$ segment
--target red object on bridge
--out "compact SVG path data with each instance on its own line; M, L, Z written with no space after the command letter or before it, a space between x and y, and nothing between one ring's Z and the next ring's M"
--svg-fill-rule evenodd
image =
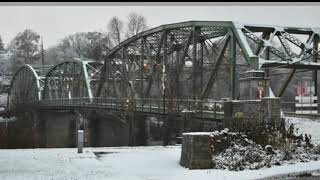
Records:
M265 97L265 92L263 87L258 87L257 89L256 96L257 94L256 98L258 99L262 99L260 98Z
M304 85L301 85L297 87L297 92L298 96L304 96L306 93L306 89Z

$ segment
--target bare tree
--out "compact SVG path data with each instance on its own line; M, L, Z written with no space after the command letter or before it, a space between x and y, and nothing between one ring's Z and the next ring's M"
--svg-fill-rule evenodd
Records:
M128 38L137 34L142 31L146 30L147 28L147 20L142 14L138 14L134 12L133 12L128 15L128 19L126 33L126 37Z
M51 49L51 57L54 57L53 58L62 56L63 58L80 57L87 58L91 58L96 60L100 60L101 56L103 53L103 51L109 51L111 47L111 43L108 35L105 33L98 32L94 31L95 32L79 32L68 36L62 39L58 45L53 49Z
M10 43L8 49L18 56L17 57L21 59L25 64L29 63L33 63L37 60L39 59L40 52L39 47L40 39L40 35L34 31L30 29L26 29L22 32L19 32L15 37Z
M113 44L113 46L115 46L119 44L120 44L123 31L123 23L118 17L114 16L114 18L113 16L109 22L107 27L109 32L110 38Z

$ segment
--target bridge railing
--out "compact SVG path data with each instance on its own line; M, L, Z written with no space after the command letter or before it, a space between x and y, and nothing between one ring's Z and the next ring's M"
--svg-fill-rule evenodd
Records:
M39 106L46 107L82 107L101 108L117 110L131 110L141 112L157 113L162 114L166 114L170 112L183 112L208 113L212 113L216 117L217 113L223 113L223 101L207 100L194 100L172 99L155 99L147 98L149 99L141 98L130 99L126 98L103 98L97 97L95 98L75 98L67 99L69 98L61 99L48 99L42 100L37 102Z
M282 101L281 104L281 108L284 113L291 114L320 114L318 111L318 104L313 102L305 102L301 103L297 102L288 102Z

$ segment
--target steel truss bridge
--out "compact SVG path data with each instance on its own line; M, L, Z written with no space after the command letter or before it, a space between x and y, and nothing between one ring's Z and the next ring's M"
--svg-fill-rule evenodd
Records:
M223 118L220 99L227 97L236 100L239 93L238 80L244 71L252 69L265 71L268 77L270 68L290 68L290 72L280 91L274 94L281 96L296 72L300 69L305 69L313 71L313 78L316 85L317 81L317 71L320 67L318 46L319 42L320 29L309 27L291 27L268 25L243 24L229 21L191 21L164 25L137 34L122 42L104 55L103 61L80 58L66 59L53 66L38 66L27 64L16 71L13 77L8 98L9 109L30 106L41 108L73 109L82 108L103 109L112 112L133 112L163 114L180 114L186 112L194 112L199 118L219 119Z

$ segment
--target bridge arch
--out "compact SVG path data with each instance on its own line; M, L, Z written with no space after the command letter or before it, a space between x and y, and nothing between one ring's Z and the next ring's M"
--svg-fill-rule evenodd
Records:
M226 57L225 52L231 44L234 51L235 42L237 38L234 23L226 21L219 22L211 21L191 21L164 25L140 33L124 41L107 53L105 61L105 67L103 71L103 77L97 95L103 97L145 98L160 99L164 98L175 99L207 99L213 86L212 80L205 79L205 77L210 77L213 79L218 70L215 64L219 64L224 59L235 59L232 57ZM213 41L218 44L212 44Z
M95 95L96 87L100 78L100 70L103 63L96 61L92 59L80 58L71 58L63 61L55 65L49 70L45 76L45 82L44 89L42 97L44 100L49 99L60 99L83 98L93 98Z
M319 57L320 51L318 47L320 40L320 33L319 28L250 24L246 24L230 21L190 21L163 25L137 34L127 39L107 53L101 82L97 95L104 97L113 96L148 98L199 99L215 99L223 97L228 97L234 99L238 96L237 88L239 85L237 81L244 70L255 69L281 68L304 69L309 69L313 70L320 69ZM230 77L221 81L222 86L216 86L220 78L218 73L223 73ZM217 88L226 90L216 98L214 93ZM286 89L286 81L281 89Z
M9 94L8 99L9 106L10 108L14 108L18 106L19 105L32 102L32 101L36 101L41 100L41 86L42 82L40 77L36 71L31 65L27 64L17 70L14 74L11 82Z

